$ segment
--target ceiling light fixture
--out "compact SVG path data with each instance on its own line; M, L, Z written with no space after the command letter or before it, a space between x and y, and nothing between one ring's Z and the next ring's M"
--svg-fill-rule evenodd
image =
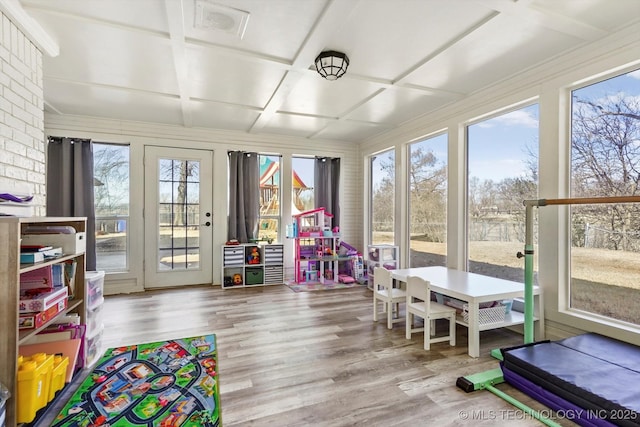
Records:
M345 53L334 51L323 51L315 58L315 64L317 72L323 77L328 80L336 80L341 77L346 73L349 64L349 60Z

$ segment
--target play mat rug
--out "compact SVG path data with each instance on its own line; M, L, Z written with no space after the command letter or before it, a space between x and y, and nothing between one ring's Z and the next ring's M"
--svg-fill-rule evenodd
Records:
M53 427L90 426L130 427L135 426L160 427L176 426L185 427L206 427L221 426L220 415L219 392L217 384L217 353L215 335L201 336L108 349L55 419Z
M288 282L284 284L295 292L320 291L324 290L341 289L349 288L366 286L366 284L362 284L357 282L349 283L330 283L326 284L318 283L303 283L299 284L294 282Z

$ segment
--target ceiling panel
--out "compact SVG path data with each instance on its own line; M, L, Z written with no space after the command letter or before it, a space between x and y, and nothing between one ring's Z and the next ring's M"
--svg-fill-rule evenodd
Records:
M45 56L43 62L45 74L49 78L134 88L140 90L177 94L178 88L172 53L168 40L146 33L133 33L110 26L93 24L89 21L80 21L70 18L38 13L34 15L41 20L49 22L55 20L56 29L54 35L60 46L60 55L56 57Z
M36 17L36 11L46 12L50 16L54 17L71 16L82 17L91 20L134 27L150 31L167 32L167 19L163 1L158 0L56 0L22 0L21 2L26 10ZM60 27L58 22L40 22L45 29L52 30Z
M464 93L471 93L485 86L501 80L519 71L528 69L538 63L546 61L577 43L582 43L574 37L555 32L539 26L534 23L524 21L505 15L501 15L456 44L421 67L406 79L406 83ZM510 34L506 38L503 34Z
M183 2L186 37L235 48L247 52L252 52L282 58L293 59L321 12L328 2L327 0L222 0L210 1L211 4L225 6L243 11L249 12L248 23L242 39L232 34L219 30L204 30L194 28L195 0L185 0Z
M536 9L552 15L558 15L569 18L578 23L582 23L602 29L611 31L619 28L627 23L637 21L637 17L640 16L640 2L636 0L616 0L605 2L598 0L534 0L531 6Z
M456 98L451 97L435 96L414 89L398 88L394 88L386 91L379 94L366 103L355 110L348 115L349 119L353 119L362 121L377 122L398 125L416 116L416 111L430 111L449 103Z
M102 117L106 118L178 125L182 124L181 104L179 98L140 93L124 90L85 85L63 83L56 81L44 80L44 87L47 94L48 102L53 108L47 111L58 112L67 115L81 115L93 117Z
M276 89L284 76L286 69L280 65L263 61L259 61L238 55L213 52L209 49L198 47L187 49L189 80L188 78L189 95L195 98L225 102L257 107L264 107Z
M331 140L332 139L354 142L355 143L374 136L382 132L392 129L393 127L386 126L378 124L349 121L340 121L336 122L333 122L328 126L317 133L313 137Z
M326 47L344 51L350 58L350 73L390 80L396 79L456 36L463 29L467 28L489 15L491 10L479 4L472 2L465 3L465 7L453 7L447 2L412 0L369 0L360 2L358 7L339 31L329 36Z
M264 132L271 133L287 134L302 137L308 137L314 134L331 122L329 119L313 117L301 115L294 115L290 114L276 113L264 128Z
M226 129L240 131L248 131L259 115L259 111L213 103L195 101L191 101L191 111L194 127L221 129Z
M313 70L304 74L290 92L280 108L281 111L332 117L337 117L357 106L362 100L371 96L380 88L379 84L362 80L346 79L339 79L335 81L328 81L324 79Z
M45 105L54 112L255 133L273 133L313 139L333 139L360 143L412 120L435 112L442 107L600 39L630 25L640 28L640 0L309 0L205 0L208 7L229 7L250 13L243 38L223 31L194 28L196 0L13 0L24 9L59 44L60 56L43 59ZM315 71L312 60L324 49L345 51L351 61L347 74L334 82L324 80Z

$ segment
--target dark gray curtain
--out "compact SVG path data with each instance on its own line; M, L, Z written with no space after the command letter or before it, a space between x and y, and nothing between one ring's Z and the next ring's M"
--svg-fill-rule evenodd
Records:
M228 239L235 239L242 243L249 243L251 239L257 238L259 213L259 163L257 153L249 153L237 151L228 152L229 158L229 175L230 179L229 188L229 207L228 230Z
M336 158L316 157L314 172L314 203L316 208L324 207L328 213L333 214L333 219L332 226L340 226L339 179L340 181L340 159Z
M48 142L47 153L46 208L47 216L80 217L87 217L86 242L86 269L90 271L96 270L95 224L94 189L93 148L91 140L51 137Z

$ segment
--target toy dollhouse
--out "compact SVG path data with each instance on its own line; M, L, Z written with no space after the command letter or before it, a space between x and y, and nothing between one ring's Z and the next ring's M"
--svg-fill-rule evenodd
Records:
M333 216L323 208L317 208L293 216L293 221L287 235L295 240L295 283L302 283L318 282L323 284L336 283L340 280L345 280L345 274L339 269L341 264L352 261L353 255L339 252L340 236L338 228L332 228L332 222Z

